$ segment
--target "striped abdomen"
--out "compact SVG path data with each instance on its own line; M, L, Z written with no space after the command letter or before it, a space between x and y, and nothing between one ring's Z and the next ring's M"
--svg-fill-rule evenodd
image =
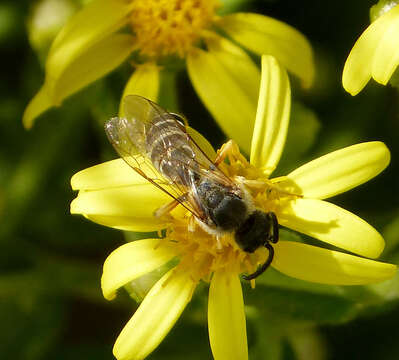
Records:
M189 143L189 139L183 125L178 122L172 114L165 114L161 117L157 117L150 123L146 129L146 147L147 155L151 160L155 168L166 177L175 182L187 184L192 176L190 171L193 167L195 154Z

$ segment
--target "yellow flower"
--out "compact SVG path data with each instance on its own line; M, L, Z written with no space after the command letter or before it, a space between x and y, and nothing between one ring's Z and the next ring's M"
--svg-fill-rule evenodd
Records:
M310 86L314 71L311 47L303 35L285 23L255 13L237 13L221 17L216 15L217 0L93 0L72 18L60 32L54 41L47 57L45 83L27 107L23 120L26 127L31 127L35 118L50 107L60 105L65 98L114 69L134 54L137 65L124 90L124 94L138 94L156 101L163 68L167 56L185 58L189 75L196 90L217 121L221 122L222 114L230 117L233 126L240 126L240 118L253 119L256 111L256 98L260 75L258 68L248 55L237 44L259 55L272 54L289 70L300 78L304 86ZM220 35L220 30L228 35L235 43Z
M386 12L375 20L363 33L356 42L347 59L344 67L342 80L344 89L352 95L356 95L361 91L371 78L381 84L386 85L396 69L399 63L399 53L397 50L399 47L399 6L393 2L382 8Z
M73 188L80 192L71 204L71 213L83 215L92 221L118 229L137 231L153 231L166 228L165 238L139 240L122 245L107 258L103 268L102 288L105 298L113 299L118 289L176 258L180 261L153 286L119 336L114 347L114 353L118 360L144 359L159 344L174 324L190 300L198 281L210 282L208 310L208 321L211 349L215 359L248 359L244 305L239 274L252 272L268 257L268 250L261 248L251 254L240 250L230 233L217 239L190 221L190 213L178 208L166 219L154 218L153 212L171 199L133 171L121 158L84 170L74 175L71 182ZM282 239L274 245L275 255L271 266L283 273L296 278L319 283L349 285L373 283L390 278L396 273L396 266L368 259L378 257L384 248L384 240L376 230L359 217L323 199L339 194L365 182L382 171L389 163L390 153L382 142L361 143L327 154L300 167L284 177L270 178L283 150L288 127L290 108L290 87L287 74L273 57L263 56L262 61L262 72L258 107L253 131L250 162L243 157L232 141L223 146L228 149L229 162L219 165L229 177L241 180L251 195L257 208L275 213L281 225L363 257ZM198 138L212 157L212 149L204 138Z

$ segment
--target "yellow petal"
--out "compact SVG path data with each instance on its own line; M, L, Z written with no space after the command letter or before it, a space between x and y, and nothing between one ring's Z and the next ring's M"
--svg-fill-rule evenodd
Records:
M23 123L24 127L28 129L32 127L34 119L44 112L50 108L53 104L49 95L48 90L46 85L43 85L39 91L29 103L24 112L23 117Z
M346 61L343 72L342 78L343 86L351 95L355 95L360 92L370 79L372 77L377 81L385 85L397 66L399 61L399 55L397 51L399 44L399 39L398 35L399 27L399 6L396 6L373 22L362 34L356 42L351 51Z
M104 297L108 300L112 300L115 296L118 289L133 280L145 274L154 270L172 259L176 254L173 247L168 243L162 239L147 239L143 240L139 240L122 245L111 253L105 261L101 281L101 285Z
M270 175L277 165L284 147L288 128L290 112L291 98L291 94L289 80L286 72L272 56L262 56L262 66L261 83L255 123L251 147L251 162L254 166L263 169L266 175Z
M46 66L46 70L51 80L56 79L65 71L66 67L94 44L103 39L116 30L126 24L128 19L127 17L132 5L130 1L117 0L113 1L105 0L94 0L75 15L70 20L59 33L53 43L48 56Z
M393 277L397 271L397 266L390 264L371 260L339 252L320 248L300 243L285 241L281 241L274 245L275 253L272 266L281 272L289 276L308 281L326 284L341 285L356 285L367 284L382 281Z
M113 350L115 357L119 360L139 360L143 359L155 349L171 329L190 300L196 285L192 280L189 273L177 272L174 268L157 282L147 295L136 312L124 328L117 339Z
M142 231L141 221L144 220L148 223L154 223L152 231L164 227L164 221L153 216L155 210L166 203L172 201L170 197L149 183L144 184L128 186L91 191L80 191L77 197L72 201L70 210L72 214L81 214L96 219L96 216L107 217L108 221L117 220L119 221L111 226L117 228L120 224L120 219L131 219L131 229L137 228L137 231Z
M133 36L125 34L113 34L97 43L90 48L83 52L65 67L59 77L52 79L54 80L52 93L54 104L59 105L65 98L98 79L102 77L117 67L126 60L133 50Z
M122 99L123 100L127 95L140 95L153 101L156 102L158 97L159 87L160 82L159 77L159 67L153 62L140 65L137 67L128 81L123 92ZM122 106L122 100L120 105L119 114L123 118Z
M83 170L73 175L71 179L71 185L73 190L96 190L119 187L129 185L144 184L148 184L148 181L131 168L123 159L117 159L99 164ZM145 172L148 171L144 168L141 169Z
M304 87L309 87L312 83L314 75L314 69L312 49L308 41L300 32L288 25L275 19L262 15L251 13L236 13L222 17L218 25L231 37L241 45L254 52L260 55L265 54L274 56L280 62L290 71L301 79Z
M300 167L287 175L286 179L278 183L279 186L290 190L297 194L312 198L324 199L344 192L357 186L369 180L377 175L386 168L390 161L390 153L384 143L376 141L353 145L333 152L312 161Z
M24 127L29 128L33 125L35 118L48 109L53 106L59 106L65 98L98 79L102 77L120 65L129 56L133 49L132 45L133 37L129 35L119 34L114 34L97 43L72 61L57 78L52 77L51 82L46 74L46 82L41 89L31 101L25 111L23 118Z
M399 53L397 50L399 46L399 6L396 6L397 9L392 9L395 13L392 22L383 35L375 51L372 67L372 77L380 84L386 85L399 64Z
M256 108L256 101L259 87L260 75L256 66L246 53L228 40L220 37L213 37L208 42L209 52L198 49L190 54L187 59L188 70L191 81L197 93L227 136L234 139L245 151L249 153Z
M141 176L122 159L120 158L114 160L108 161L82 170L72 176L71 181L71 186L73 190L96 190L119 187L128 185L149 184L148 180ZM198 132L195 129L188 127L187 130L189 134L197 144L212 161L216 155L216 153L211 144ZM140 161L140 169L146 174L151 177L156 175L152 166L149 166L149 162Z
M214 273L211 283L209 292L208 311L208 321L209 335L212 352L215 360L228 360L232 359L239 360L243 360L248 359L247 339L243 297L242 293L241 284L237 274L229 272L225 270L220 270Z
M91 215L83 214L83 216L89 220L98 224L102 225L116 229L125 231L144 232L151 232L163 229L167 226L165 223L159 219L151 217L140 217L140 215L134 216L123 216Z
M385 245L382 236L371 226L366 222L357 216L333 204L320 200L299 198L288 202L282 206L282 212L278 215L279 223L282 225L338 247L363 256L374 258L379 256Z

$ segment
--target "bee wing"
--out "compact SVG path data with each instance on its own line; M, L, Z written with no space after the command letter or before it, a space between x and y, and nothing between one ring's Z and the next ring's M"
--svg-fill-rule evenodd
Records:
M200 135L193 129L187 126L187 122L183 117L178 114L172 113L169 112L150 100L137 95L127 95L123 101L123 109L125 116L127 122L132 123L132 128L127 135L128 137L136 139L136 151L146 156L145 141L146 143L146 133L155 118L162 118L167 121L173 120L178 128L184 133L186 133L187 141L194 152L196 162L201 165L200 167L208 169L214 163L192 137L199 138ZM169 141L169 137L165 137L162 141L165 148L169 148L173 146ZM162 132L161 128L159 131Z
M110 142L121 157L133 168L145 168L145 172L152 178L157 179L159 174L155 169L148 158L145 155L145 135L144 124L139 121L130 121L125 118L114 117L105 124L105 131Z
M201 176L202 176L228 187L234 187L237 185L220 169L208 155L209 151L205 151L197 142L195 139L197 139L206 146L210 146L209 144L205 144L203 139L200 138L201 135L193 129L187 126L186 129L187 135L189 139L190 146L193 150L195 154L195 160L199 166ZM208 142L205 140L206 143Z
M119 118L117 117L113 118L105 124L105 130L111 143L112 143L118 152L122 151L124 154L131 155L137 155L146 156L146 134L148 127L156 116L159 116L163 109L149 100L143 97L135 95L128 95L123 100L123 107L124 117Z
M179 202L198 218L202 220L206 218L205 210L196 189L199 178L206 178L225 186L233 188L237 185L218 168L194 139L200 136L192 129L184 125L186 121L179 115L168 112L158 105L142 96L130 95L123 99L123 110L125 117L121 118L115 117L106 123L105 130L111 143L120 155L134 170L163 191ZM155 126L160 136L155 139L162 143L164 149L173 149L173 151L163 154L164 158L168 160L175 168L182 170L172 172L177 177L172 180L168 179L157 171L148 157L146 145L153 126ZM180 141L174 143L168 135L171 128L170 121L173 125L173 131L179 133Z
M123 101L123 110L127 120L137 126L137 130L141 135L140 147L139 151L143 154L146 154L145 148L146 132L155 118L161 118L170 120L174 120L176 125L182 132L186 134L187 142L194 152L195 157L188 162L182 162L180 167L190 170L190 176L181 178L173 184L174 195L178 198L190 188L191 194L186 205L191 208L192 212L198 215L199 219L204 217L201 203L195 194L197 194L195 181L196 175L205 176L226 185L232 185L231 180L222 173L213 163L198 144L194 141L193 136L197 137L201 136L193 129L187 126L187 121L178 114L168 112L157 104L146 98L136 95L127 95ZM175 149L173 156L173 163L178 164L178 158L184 158L183 149ZM170 148L176 146L170 142L169 137L165 137L161 140L166 148ZM166 184L171 181L165 180ZM154 169L155 173L160 173ZM151 163L147 157L147 161ZM213 171L209 171L212 167Z
M195 216L202 219L203 215L201 211L201 207L196 202L190 201L186 201L188 191L192 184L182 185L185 183L172 183L156 170L146 153L146 131L152 120L156 116L162 116L164 110L157 105L144 98L137 96L127 96L124 100L126 117L121 118L117 117L110 119L105 125L105 131L111 143L120 156L124 159L126 163L142 176L154 185L180 203Z

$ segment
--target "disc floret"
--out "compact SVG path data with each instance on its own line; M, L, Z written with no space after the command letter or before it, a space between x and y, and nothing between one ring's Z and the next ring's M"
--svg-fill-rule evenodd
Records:
M190 212L181 218L174 217L166 234L166 238L174 243L179 248L180 260L180 268L190 272L195 281L203 280L209 281L213 272L221 270L227 270L238 274L243 273L253 273L259 264L264 263L268 255L268 250L262 247L251 253L243 251L237 244L234 237L234 232L228 232L219 235L211 234L205 231L193 217ZM295 197L296 195L282 191L263 175L261 171L250 164L240 152L238 147L235 143L230 141L223 146L220 151L228 147L227 155L228 163L223 163L219 166L230 177L245 186L253 200L255 207L265 212L278 212L281 204L286 197Z
M218 4L213 0L135 0L133 3L133 9L130 18L130 23L136 38L137 47L142 55L152 58L156 58L176 54L180 57L184 57L199 40L203 32L212 22L215 18L215 10Z

